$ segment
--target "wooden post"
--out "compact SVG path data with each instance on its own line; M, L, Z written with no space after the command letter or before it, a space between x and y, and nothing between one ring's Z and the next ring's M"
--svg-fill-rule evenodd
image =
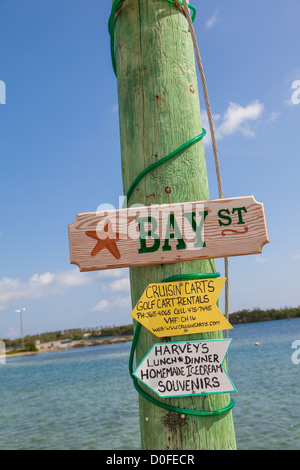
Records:
M193 47L186 18L177 7L164 0L125 0L115 20L115 41L123 184L125 194L134 179L144 169L202 132L197 81ZM183 416L156 406L140 396L140 420L142 449L147 450L227 450L236 448L234 429L231 411L219 416L207 417ZM195 144L171 161L165 163L144 177L135 190L128 205L139 203L146 205L203 200L209 199L203 140ZM214 260L204 260L179 263L130 268L132 306L134 307L148 284L161 281L171 275L193 273L210 273L214 268ZM210 411L228 406L230 399L228 394L166 399L162 401L177 407ZM142 327L137 349L137 363L138 365L154 343L162 341ZM219 339L223 337L222 331L166 339L170 341Z

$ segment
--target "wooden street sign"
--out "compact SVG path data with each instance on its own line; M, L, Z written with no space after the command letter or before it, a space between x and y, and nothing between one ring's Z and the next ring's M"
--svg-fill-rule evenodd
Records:
M216 278L212 279L205 279L153 284L148 285L141 298L130 315L150 331L150 332L159 337L164 337L188 334L225 330L233 328L216 305L216 303L226 280L225 278Z
M135 371L134 375L161 397L167 398L172 397L213 394L231 392L236 392L236 389L230 379L223 367L224 360L231 343L231 339L225 339L223 340L210 340L203 342L198 341L190 342L158 343L154 344Z
M121 209L108 211L83 213L77 214L76 220L69 226L70 259L72 264L78 265L80 271L88 271L157 264L172 263L183 261L255 254L261 253L264 245L269 241L263 204L257 202L252 195L245 197L182 203L148 206L133 206L127 209Z

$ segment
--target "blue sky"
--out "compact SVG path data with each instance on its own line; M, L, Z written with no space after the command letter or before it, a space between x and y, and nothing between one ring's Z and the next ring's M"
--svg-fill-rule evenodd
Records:
M70 265L67 226L75 220L76 212L95 211L100 204L109 203L117 207L122 190L119 135L117 85L111 63L109 37L107 25L111 4L110 0L0 0L0 81L5 84L5 104L0 104L0 152L1 160L0 183L1 203L0 234L0 338L20 336L19 318L14 310L25 307L24 334L31 334L76 327L89 327L132 323L128 275L127 269L79 274L78 267ZM270 241L261 254L230 259L230 310L295 306L300 305L299 272L300 266L299 165L300 81L300 0L229 1L195 1L197 16L194 24L205 71L217 135L224 193L225 197L254 195L257 201L265 204ZM211 199L219 198L209 134L205 146ZM200 103L204 125L207 129L204 101L201 94ZM218 271L224 276L223 261L217 260ZM0 90L0 103L4 103L2 86Z

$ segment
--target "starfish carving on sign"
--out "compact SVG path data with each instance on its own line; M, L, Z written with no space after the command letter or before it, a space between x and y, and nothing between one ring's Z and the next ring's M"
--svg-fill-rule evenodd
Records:
M105 233L108 233L109 229L110 221L108 221L104 227L103 232L101 232L104 236L102 237L98 235L96 230L92 231L85 231L86 235L96 240L97 242L91 253L91 256L95 256L101 251L106 247L110 252L116 259L120 259L121 255L117 246L116 242L120 240L120 234L116 232L113 238L107 236Z

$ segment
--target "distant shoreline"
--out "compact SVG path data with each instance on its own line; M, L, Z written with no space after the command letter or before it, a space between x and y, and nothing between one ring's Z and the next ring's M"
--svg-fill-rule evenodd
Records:
M62 331L51 332L35 335L31 335L24 338L25 344L25 351L17 351L21 344L21 339L13 340L3 340L6 345L6 356L16 356L36 354L48 352L110 344L132 341L133 333L133 324L127 325L84 330L80 328ZM296 307L287 307L280 309L275 309L261 310L259 307L252 310L243 310L229 314L229 321L232 326L253 323L300 318L300 306Z
M6 357L26 356L29 355L41 354L49 352L55 352L73 349L80 349L84 348L97 346L102 345L107 345L120 343L131 342L133 337L129 337L120 337L86 341L88 340L76 340L65 343L64 342L56 341L45 343L40 343L37 347L37 351L25 351L9 353L9 349L6 353Z

